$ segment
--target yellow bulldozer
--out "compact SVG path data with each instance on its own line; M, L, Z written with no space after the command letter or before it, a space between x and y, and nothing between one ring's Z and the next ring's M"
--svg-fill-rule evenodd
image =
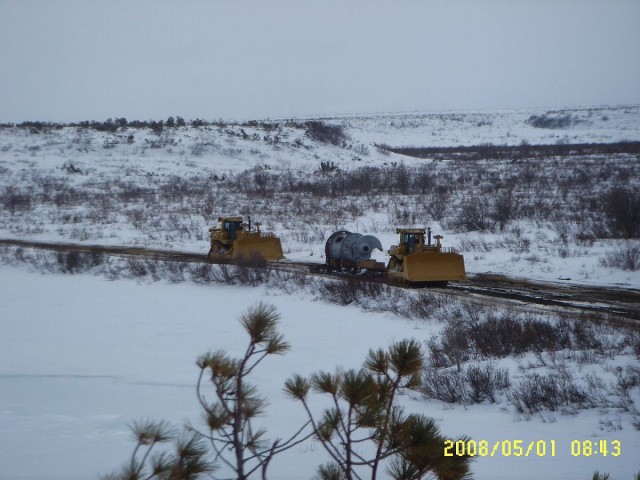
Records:
M399 245L393 245L388 251L390 258L387 268L387 277L391 283L402 284L439 283L445 285L449 281L460 281L466 278L463 256L451 247L442 247L441 242L443 237L439 235L434 236L435 244L431 243L431 229L413 228L414 229L397 229L396 233L400 235ZM427 241L425 244L425 234L427 234Z
M253 225L249 216L248 223L244 223L242 217L219 217L220 226L209 228L211 244L208 256L210 263L241 262L248 262L257 259L269 261L274 260L279 260L284 258L280 239L271 233L260 231L260 222Z

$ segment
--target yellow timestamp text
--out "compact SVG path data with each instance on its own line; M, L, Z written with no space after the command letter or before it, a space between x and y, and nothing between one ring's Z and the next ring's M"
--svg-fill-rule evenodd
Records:
M571 443L571 455L575 457L608 456L619 457L622 452L622 446L620 440L609 440L601 439L599 440L573 440Z
M532 441L514 440L500 440L496 441L480 440L444 440L444 456L493 457L497 456L508 457L555 457L557 453L557 440L536 440ZM575 457L608 456L618 457L622 454L622 446L620 440L571 440L570 445L570 454Z

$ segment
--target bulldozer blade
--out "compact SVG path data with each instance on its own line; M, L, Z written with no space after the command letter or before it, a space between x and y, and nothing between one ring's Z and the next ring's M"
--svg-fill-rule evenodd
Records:
M279 260L284 258L280 239L276 237L263 237L245 238L235 241L232 252L232 258L235 260L243 259L248 260L252 258L260 258L268 261Z
M436 282L459 281L466 279L463 256L457 253L443 253L435 251L431 252L427 251L406 255L403 260L403 266L401 274L402 278L410 282Z

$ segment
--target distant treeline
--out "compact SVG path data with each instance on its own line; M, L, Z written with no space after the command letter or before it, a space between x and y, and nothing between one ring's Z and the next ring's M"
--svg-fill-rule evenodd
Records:
M472 160L481 160L485 159L506 160L528 158L546 158L556 156L579 156L597 154L617 154L621 153L640 154L640 142L634 141L622 141L614 143L592 143L532 145L527 143L513 146L486 144L471 146L443 147L394 147L382 144L376 147L389 152L419 158L453 159Z
M41 121L26 121L18 124L10 123L1 123L0 128L21 128L28 129L33 133L43 133L53 130L59 130L66 127L72 127L88 129L104 132L112 132L122 131L128 128L139 129L150 129L159 132L166 128L183 127L188 125L194 127L225 127L231 125L260 128L267 130L272 130L282 126L298 127L305 128L308 123L321 123L319 122L309 122L303 123L290 120L279 122L267 120L263 121L254 120L243 122L228 122L223 120L211 121L197 119L186 121L181 116L170 117L166 120L148 120L144 121L136 120L129 121L125 118L110 118L105 121L84 121L73 123L45 122Z

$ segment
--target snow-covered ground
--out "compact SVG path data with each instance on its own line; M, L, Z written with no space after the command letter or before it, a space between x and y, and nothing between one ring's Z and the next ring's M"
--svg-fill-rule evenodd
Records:
M198 252L207 250L207 228L216 223L217 215L249 214L280 236L288 258L322 258L325 239L338 228L378 235L385 249L396 242L395 228L403 224L428 225L445 236L445 244L456 247L466 255L469 273L490 272L541 280L640 287L640 274L603 266L603 260L613 249L640 248L635 240L624 242L606 237L607 221L601 210L607 194L617 187L640 191L637 157L631 155L538 159L517 162L488 160L472 162L412 158L381 151L375 145L409 146L504 145L636 141L640 139L640 106L577 109L413 114L323 119L327 124L341 127L346 136L341 145L325 144L310 137L302 119L165 128L160 132L128 127L110 133L86 128L0 128L0 192L4 207L0 214L0 237L110 244L133 244ZM513 212L505 228L475 231L456 226L457 217L474 205L485 205L484 217L493 215L499 199L508 194ZM330 194L331 182L354 182L350 176L385 178L389 188ZM540 117L565 120L566 125L555 128L535 128L528 119ZM411 189L401 193L396 185L404 176ZM333 165L339 170L322 172L322 165Z
M524 142L531 144L582 143L606 143L637 140L640 129L640 119L637 106L619 107L610 107L604 106L591 108L539 109L466 112L432 112L401 115L381 115L365 119L347 118L343 120L353 134L354 138L360 141L397 146L467 146L491 143L495 145L518 145ZM557 129L537 128L526 122L533 116L547 115L553 118L562 117L571 118L572 124L565 128Z
M133 445L127 426L137 419L166 419L178 425L188 420L197 426L201 419L194 391L198 370L194 362L199 354L223 348L233 355L240 355L247 340L237 318L258 299L274 304L282 316L280 330L292 346L285 356L267 359L251 378L270 402L264 422L271 438L289 435L304 418L302 407L282 394L283 381L295 372L305 375L321 369L330 370L337 366L358 367L370 348L385 347L393 341L411 337L424 342L440 329L438 322L402 319L390 314L365 312L354 306L341 307L312 300L308 294L284 294L259 288L228 286L199 286L191 284L137 283L130 280L111 281L88 275L43 275L20 268L2 267L0 275L0 444L0 479L83 479L110 472L126 461ZM624 414L593 409L570 415L552 411L525 419L505 403L462 406L405 397L403 403L407 409L436 418L444 435L454 437L464 434L476 440L500 441L505 440L546 441L548 450L555 440L556 456L476 458L471 467L476 479L588 479L595 470L610 472L617 479L630 479L640 466L637 455L640 433ZM322 447L310 441L275 459L271 468L271 478L288 479L312 478L315 467L326 460ZM620 440L622 448L621 456L572 457L571 442L578 441ZM517 364L526 364L526 357L505 362L517 376ZM624 356L615 361L620 364L628 363L632 357Z
M320 119L343 129L349 139L337 146L309 138L302 120L165 128L159 135L148 129L125 128L112 133L73 127L57 129L0 128L0 237L122 245L136 245L199 252L208 250L207 228L222 214L250 214L281 237L287 258L323 261L324 242L333 230L344 229L377 235L386 249L396 241L396 225L428 225L463 252L469 273L490 272L535 279L640 288L640 273L602 265L611 250L637 247L640 241L610 238L599 210L600 199L616 186L639 192L638 156L626 155L511 162L414 159L380 151L375 145L408 146L506 145L640 141L640 106L575 109L382 115ZM195 396L196 356L220 348L239 355L246 340L236 318L259 299L275 304L282 316L281 331L293 347L286 356L267 360L253 378L271 404L265 421L270 437L287 436L304 417L300 406L282 395L283 381L293 373L307 374L322 369L359 366L368 350L408 337L424 342L441 331L447 320L445 312L410 320L389 312L325 303L306 288L288 287L288 293L264 285L259 287L136 282L125 279L109 281L102 276L41 274L13 260L0 266L0 479L91 478L115 469L127 459L133 445L126 425L141 417L198 424L200 415ZM586 479L596 470L610 472L615 479L630 479L639 469L640 432L632 424L637 415L613 407L538 413L524 418L503 395L497 403L464 406L406 397L404 407L437 418L443 434L489 440L556 441L556 457L476 458L471 467L477 479L545 478ZM461 231L454 222L469 204L489 203L508 190L524 209L503 229ZM309 478L325 457L320 446L309 442L274 460L271 472L275 479ZM595 364L569 361L574 376L581 382L589 371L612 383L615 366L639 366L631 344L623 345ZM620 440L623 455L573 458L570 452L571 441ZM364 193L331 194L331 187L353 180L360 171L390 184L388 191L377 187ZM514 384L541 359L528 354L500 359L497 365L509 371ZM570 119L564 128L535 128L526 120L541 115ZM412 182L426 186L421 191L398 193L405 167ZM632 388L632 398L640 409L639 388ZM332 162L339 170L323 171ZM442 199L443 212L433 206Z

